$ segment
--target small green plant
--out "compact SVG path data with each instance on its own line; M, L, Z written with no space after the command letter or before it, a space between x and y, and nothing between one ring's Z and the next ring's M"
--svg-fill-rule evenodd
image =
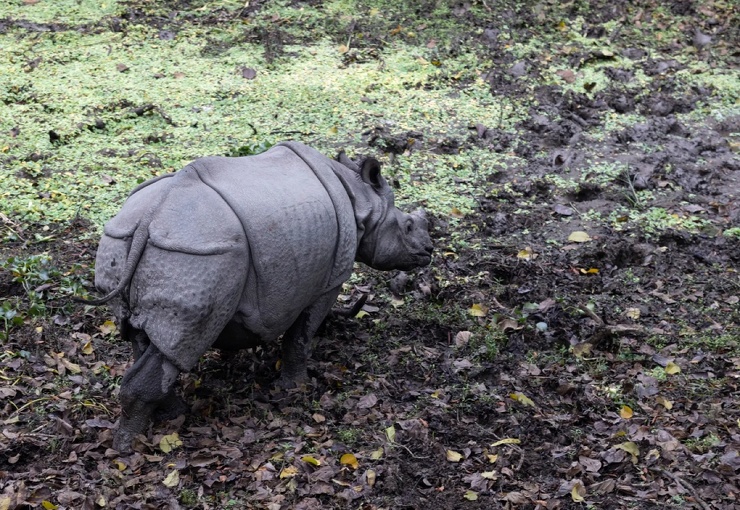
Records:
M663 381L666 380L667 376L664 368L659 366L658 366L649 372L649 375L659 381Z
M685 440L685 446L690 450L700 454L705 453L713 447L718 445L721 443L721 439L714 433L710 433L706 436L701 438L691 439Z
M723 233L724 236L728 237L732 237L739 238L740 240L740 227L734 227L732 228L726 229Z
M194 507L198 502L198 497L196 491L189 489L183 489L180 493L180 503L187 507Z
M256 155L266 151L274 145L273 143L265 140L251 143L237 147L230 151L227 155L235 157L248 156Z
M344 443L349 446L357 442L360 437L361 433L360 429L352 428L347 428L338 430L337 435L340 441Z
M0 342L3 342L7 340L10 329L15 326L23 325L23 317L19 312L19 305L17 300L3 300L0 304L0 319L2 319L2 328L0 331Z

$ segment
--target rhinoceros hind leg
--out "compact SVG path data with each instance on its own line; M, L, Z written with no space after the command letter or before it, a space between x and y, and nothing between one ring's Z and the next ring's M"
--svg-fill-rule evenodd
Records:
M281 375L277 383L279 387L290 388L299 385L308 379L307 368L307 360L310 354L312 338L333 306L341 289L337 288L323 295L310 306L303 310L297 319L283 336L282 343L282 366Z
M113 447L124 454L132 451L132 442L135 436L144 432L154 412L159 408L167 409L171 404L167 401L174 396L174 385L179 374L179 369L165 358L165 357L151 342L146 349L127 372L123 379L119 397L122 407L122 415L118 430L114 438Z

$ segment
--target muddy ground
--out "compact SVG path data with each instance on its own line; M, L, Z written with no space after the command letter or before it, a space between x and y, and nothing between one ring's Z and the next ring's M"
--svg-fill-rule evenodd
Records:
M470 16L471 33L460 34L461 45L472 39L489 48L495 61L487 75L492 94L530 101L529 117L512 132L471 124L468 137L426 139L423 133L394 132L383 125L365 135L358 152L396 158L408 151L450 151L462 154L474 147L517 156L517 163L481 173L475 185L476 212L432 217L432 235L438 247L432 266L407 274L387 274L364 269L342 297L348 305L364 294L370 296L359 318L330 317L319 334L307 387L288 392L274 390L280 346L272 345L241 353L208 352L195 372L183 375L181 389L192 411L173 422L154 424L128 457L110 449L119 409L115 393L132 354L118 339L108 309L69 306L62 279L66 270L88 277L96 246L79 234L89 227L84 218L44 230L3 217L4 226L18 235L2 243L3 258L38 251L39 235L53 238L43 246L61 272L32 290L44 296L48 310L11 327L1 355L0 509L27 508L204 508L359 508L363 509L542 508L740 508L740 308L740 236L726 233L740 224L740 115L717 119L686 116L711 100L715 91L686 87L672 75L680 64L671 55L693 45L697 55L719 66L737 65L737 13L715 1L713 18L691 1L666 2L668 10L686 21L685 39L635 45L611 32L615 50L629 55L640 71L653 79L639 96L624 89L636 72L615 67L609 87L594 95L553 85L529 86L542 61L508 58L495 24ZM584 30L600 38L608 21L637 15L622 2L584 10L565 4L563 12L585 17ZM519 34L534 34L544 22L526 8L488 5L492 19L507 21ZM0 273L0 295L24 300L28 290L10 269ZM628 170L605 178L587 173L593 163L621 163ZM607 132L608 116L636 114L635 124ZM575 53L566 58L577 72L579 63L610 56ZM133 7L126 22L161 23ZM553 175L565 180L578 173L580 184L564 191ZM279 30L266 39L266 51L280 51ZM375 41L369 36L357 55L367 57ZM609 222L603 219L623 205L629 211ZM696 39L695 30L713 37L708 45ZM467 17L466 3L460 3L454 15ZM257 15L259 2L240 15ZM666 216L647 217L658 206ZM412 306L395 306L401 297Z

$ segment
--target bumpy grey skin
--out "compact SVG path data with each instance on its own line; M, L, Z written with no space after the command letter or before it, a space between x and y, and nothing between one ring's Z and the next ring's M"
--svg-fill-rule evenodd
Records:
M175 395L174 386L180 371L190 371L204 352L212 346L235 349L275 340L282 334L283 362L280 384L289 387L307 379L306 364L312 337L336 300L343 282L350 276L355 259L379 270L406 270L430 264L432 246L423 212L407 214L395 208L392 191L381 175L378 162L370 158L359 167L344 156L335 162L301 143L284 142L261 155L239 158L212 157L199 159L178 172L147 181L133 191L118 214L106 224L97 254L95 286L108 295L90 304L110 302L124 338L133 344L135 363L125 375L120 392L123 413L113 446L119 451L129 452L133 438L144 431L151 417L172 418L184 410L185 404Z

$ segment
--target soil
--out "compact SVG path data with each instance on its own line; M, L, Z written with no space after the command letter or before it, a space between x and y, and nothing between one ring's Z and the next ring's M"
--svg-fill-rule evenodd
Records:
M539 60L508 61L501 57L488 72L492 93L513 98L533 97L529 116L513 133L478 124L466 139L425 140L423 135L379 129L366 137L365 153L378 150L402 156L407 149L462 153L474 147L521 156L526 163L481 172L475 213L462 218L432 217L432 239L447 240L456 231L459 240L455 250L438 249L431 267L400 275L361 269L362 279L345 293L347 306L364 294L370 295L360 318L329 317L319 334L309 369L311 384L294 391L276 390L279 345L234 353L209 351L194 372L182 375L182 392L192 409L175 421L153 424L129 457L109 449L118 414L117 387L131 360L130 347L119 342L108 309L71 306L57 283L39 291L49 298L49 315L13 328L3 352L0 454L0 508L359 508L364 509L475 508L740 508L740 328L740 238L722 233L740 225L739 117L691 121L687 117L712 91L684 89L667 73L639 98L624 93L632 71L614 68L611 86L596 96L565 91L557 85L526 89L526 77L538 75ZM91 266L97 244L79 235L90 226L81 220L43 232L2 219L19 237L2 245L2 256L17 256L33 248L36 233L51 238L44 245L58 267ZM660 190L659 204L675 219L698 215L705 221L694 230L637 222L641 206L633 202L638 190ZM581 172L594 163L623 162L629 170L605 186L594 177L565 195L550 178ZM664 73L672 66L669 49L646 59L640 49L627 47L647 75ZM599 138L608 116L639 113L639 123ZM495 50L501 43L493 29L472 18L470 38L483 39ZM0 273L0 295L24 299L25 289L7 272ZM610 223L582 213L590 209L607 216L621 205L635 211ZM584 26L602 30L608 11L591 10ZM718 36L737 48L737 34L729 30ZM570 241L570 232L588 232L588 242ZM672 1L669 9L695 8L692 2ZM270 51L279 51L283 43L270 37ZM182 445L166 446L175 431ZM498 13L511 21L523 12ZM392 306L401 297L415 306ZM573 61L602 57L573 54Z

